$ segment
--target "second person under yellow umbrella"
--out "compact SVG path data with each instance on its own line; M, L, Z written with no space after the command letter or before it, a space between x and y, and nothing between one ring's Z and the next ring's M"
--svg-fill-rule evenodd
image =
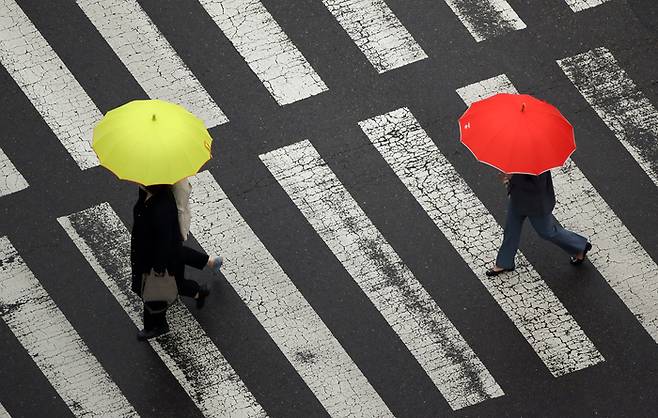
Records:
M92 146L99 158L101 165L113 172L118 178L131 181L139 184L139 197L133 209L133 224L131 235L132 290L144 300L144 329L138 332L137 337L141 341L159 336L169 331L166 315L167 307L175 301L178 295L193 297L196 301L197 308L201 308L210 292L210 287L185 278L185 264L190 265L198 269L208 266L218 275L223 261L222 257L205 254L182 245L189 231L190 221L189 199L191 187L187 177L194 175L211 157L212 140L202 121L180 106L160 100L138 100L126 104L107 113L95 128Z

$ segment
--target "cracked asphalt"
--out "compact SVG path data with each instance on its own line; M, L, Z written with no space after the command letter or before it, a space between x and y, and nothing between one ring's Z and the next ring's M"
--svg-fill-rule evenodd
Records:
M225 274L216 280L208 272L190 271L190 277L215 286L205 308L199 312L189 300L169 313L170 323L180 329L151 348L134 340L140 307L126 283L128 230L137 193L134 186L120 182L69 141L72 151L58 142L58 132L82 131L100 115L71 113L71 125L52 128L66 110L55 98L79 93L58 83L51 91L34 91L43 101L45 115L40 114L6 68L0 65L0 147L30 186L0 199L0 237L8 237L29 269L136 411L143 417L202 417L219 404L246 405L244 413L279 417L369 416L430 417L654 417L658 408L658 348L655 298L658 291L658 198L655 181L658 121L645 109L658 106L658 4L653 0L617 0L574 14L562 0L507 0L528 27L516 31L512 20L497 21L478 1L458 1L460 8L484 20L479 43L441 0L385 0L401 24L364 25L349 34L340 24L353 24L351 11L377 2L324 0L260 0L304 57L287 48L272 56L282 39L257 1L139 0L139 4L156 26L182 61L165 61L154 52L161 46L146 43L125 63L109 47L128 48L117 21L136 22L129 6L104 7L104 1L17 1L93 102L78 105L105 112L130 100L148 98L151 89L205 90L203 100L191 93L187 100L210 122L214 157L194 184L193 205L200 211L192 226L191 247L226 254ZM526 223L516 273L488 280L481 274L495 255L505 215L505 194L491 169L478 163L459 142L457 119L466 108L462 88L504 74L501 86L533 94L556 105L575 127L578 150L564 168L553 172L558 202L555 215L566 226L592 237L599 258L575 270L561 251L540 240ZM0 402L12 417L83 415L83 405L65 403L7 323L23 303L0 304L0 380ZM621 92L642 92L638 100L612 104L599 95L616 93L597 70L616 71L607 51L633 82ZM144 66L144 59L159 62L149 79L138 80L130 73ZM389 57L369 43L376 36L398 43ZM63 68L35 68L33 79L62 74ZM639 144L640 166L618 138ZM255 46L230 43L228 33L255 39ZM579 84L603 111L600 117L575 86ZM16 258L0 256L0 271L9 271ZM1 187L15 187L22 179L0 176ZM249 396L240 391L214 392L216 386L247 388ZM244 9L252 12L249 26L236 18ZM87 245L95 266L81 254L80 242ZM639 108L633 119L610 117ZM0 153L0 175L8 164ZM199 84L185 84L192 73Z

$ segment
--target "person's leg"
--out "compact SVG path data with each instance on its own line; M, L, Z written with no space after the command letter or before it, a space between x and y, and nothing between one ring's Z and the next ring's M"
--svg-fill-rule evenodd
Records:
M503 269L511 270L515 268L515 264L514 259L520 243L520 237L525 216L517 214L509 203L508 205L507 214L503 240L496 259L496 266Z
M176 281L179 292L180 295L190 297L196 300L196 305L199 310L204 306L206 297L210 295L210 288L205 284L200 284L192 280L186 279L182 276L176 277Z
M210 294L210 288L205 284L200 284L196 281L185 278L185 265L188 264L186 260L196 264L198 267L203 259L207 262L208 256L204 254L183 246L185 255L185 249L189 250L186 255L183 256L183 261L176 272L175 277L179 295L183 296L190 297L195 299L197 308L200 309L204 306L206 297Z
M148 302L144 304L144 330L151 330L155 328L159 328L163 327L167 325L166 314L167 302Z
M138 332L137 335L138 340L143 341L164 334L169 331L169 328L166 319L166 314L167 302L148 302L144 304L144 329Z
M179 269L175 274L175 278L178 290L178 293L182 296L190 297L194 298L198 297L198 293L200 289L200 285L196 281L185 278L185 265L181 265Z
M184 264L188 265L200 270L207 266L211 268L216 274L219 274L219 269L223 263L223 258L220 256L210 256L206 254L185 246L182 246L182 259Z
M146 332L150 331L156 327L157 320L155 316L150 311L147 307L147 303L144 303L143 316L143 322L144 328L143 328Z
M571 231L567 230L560 226L552 214L546 214L548 215L534 216L529 217L531 224L540 237L557 245L570 255L575 256L584 251L588 242L586 238Z
M182 246L182 255L181 253L183 263L190 266L200 270L207 266L210 256L206 254L185 246Z
M179 279L177 277L176 282L178 289L180 295L183 296L195 298L198 297L198 293L201 286L196 281L188 279L183 278Z

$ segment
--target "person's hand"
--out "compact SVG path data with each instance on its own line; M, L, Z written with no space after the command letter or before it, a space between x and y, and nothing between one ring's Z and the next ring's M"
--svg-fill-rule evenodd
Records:
M499 172L498 175L499 180L505 185L507 185L509 182L512 175L507 173Z

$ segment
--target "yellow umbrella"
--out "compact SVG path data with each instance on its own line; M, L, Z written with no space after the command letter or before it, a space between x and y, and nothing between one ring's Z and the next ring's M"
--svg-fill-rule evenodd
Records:
M102 165L111 171L119 178L145 185L162 184L172 184L184 178L195 174L212 157L210 152L212 140L203 122L181 106L161 100L135 100L110 111L104 116L94 129L92 146Z

